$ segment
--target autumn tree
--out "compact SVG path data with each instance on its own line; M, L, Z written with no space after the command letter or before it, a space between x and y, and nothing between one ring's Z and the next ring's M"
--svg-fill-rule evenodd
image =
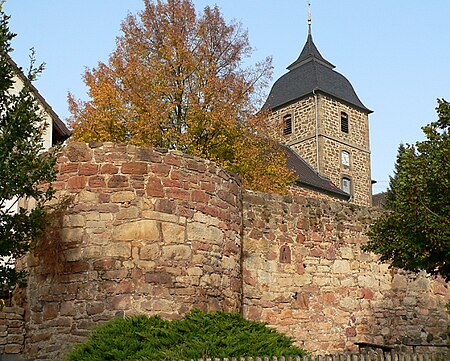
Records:
M431 274L440 275L450 282L450 141L449 137L450 119L450 103L444 100L438 100L438 120L422 128L426 136L426 140L418 142L414 145L400 145L398 154L394 177L391 178L385 206L387 210L371 227L369 234L370 240L365 249L372 251L381 255L381 260L391 262L393 266L412 271L425 270Z
M9 31L8 24L9 17L2 12L2 2L0 2L0 260L0 293L4 293L13 288L18 283L22 283L26 272L17 270L14 266L15 259L23 255L37 239L44 227L46 221L44 208L44 204L53 194L51 187L42 187L42 182L49 183L55 179L55 167L56 159L48 154L42 156L43 146L43 134L45 130L45 124L42 112L38 106L30 88L30 83L40 71L41 67L35 69L32 62L28 75L28 79L20 91L14 90L18 70L9 57L11 39L15 36ZM32 209L25 209L18 205L19 199L33 199L36 206Z
M226 23L217 7L206 7L201 14L197 14L191 0L144 0L145 9L137 15L129 15L121 25L122 34L117 40L117 47L109 58L108 64L100 62L96 68L87 70L84 75L84 81L88 88L89 101L82 101L69 94L69 106L75 141L107 141L173 149L215 161L230 170L242 175L245 185L256 190L276 191L284 188L293 181L293 175L285 168L285 155L267 135L265 115L257 112L262 100L262 92L271 76L271 59L267 58L253 67L242 68L243 59L252 53L247 34L238 22Z

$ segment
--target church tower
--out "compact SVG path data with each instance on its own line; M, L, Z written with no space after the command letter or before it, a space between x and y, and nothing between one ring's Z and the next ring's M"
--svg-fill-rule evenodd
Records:
M270 110L269 120L274 130L274 138L292 149L314 168L319 175L330 179L333 183L351 196L350 201L356 204L371 206L371 178L368 115L372 112L361 102L349 81L345 77L334 70L335 66L322 57L312 39L310 16L308 20L309 29L306 42L297 60L287 67L288 72L275 82L262 110Z

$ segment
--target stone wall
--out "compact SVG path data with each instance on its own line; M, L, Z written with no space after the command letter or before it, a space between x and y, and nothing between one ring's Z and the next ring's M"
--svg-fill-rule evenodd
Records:
M310 191L297 190L287 197L243 191L239 178L211 162L175 152L120 145L71 143L64 148L58 161L59 177L55 185L58 201L70 195L71 201L56 220L59 225L28 259L30 275L24 307L26 316L25 352L30 360L55 360L73 343L83 341L88 332L100 323L110 319L138 313L157 314L167 318L178 318L194 307L211 311L221 309L240 312L247 318L264 321L294 337L297 343L312 352L320 353L356 349L355 342L365 341L383 344L422 343L445 344L448 319L444 305L450 299L447 285L441 281L390 270L387 265L378 263L374 255L362 252L359 246L367 240L363 233L380 211L322 197L312 198Z
M322 175L330 179L336 186L341 187L342 177L348 177L352 183L352 203L367 206L371 206L371 177L368 114L331 97L318 92L317 97L317 105L315 96L309 96L274 111L269 114L268 120L272 125L273 130L272 137L281 143L289 145ZM292 134L283 136L283 117L289 113L292 117ZM345 133L340 130L341 112L348 113L349 132ZM350 167L342 166L341 153L345 149L350 155ZM316 120L318 127L316 135ZM317 162L317 155L319 159L319 166Z
M10 358L13 359L12 355L18 355L22 353L24 348L25 332L24 309L20 307L4 307L0 312L0 360L2 355L10 355ZM16 360L20 360L22 358L17 357Z
M319 97L319 115L320 123L319 128L320 132L330 137L335 138L362 150L369 151L369 137L368 116L366 113L329 96L320 94ZM349 132L345 133L341 131L341 112L347 113L348 117Z
M319 145L321 164L321 173L330 178L333 183L340 187L341 183L342 177L347 176L352 180L352 194L354 203L367 206L371 206L371 176L368 115L354 107L345 104L340 101L324 95L319 95L319 132L321 136L319 140ZM341 131L340 123L342 111L348 114L349 132L347 133ZM343 167L341 157L342 149L350 153L350 167Z
M316 191L315 190L301 187L291 187L290 191L289 189L289 194L293 196L297 196L315 199L320 199L333 202L337 200L335 197Z
M244 315L251 319L264 321L295 338L298 344L313 352L334 352L340 350L358 351L355 342L366 342L389 345L410 344L446 344L448 319L444 304L450 300L447 286L441 279L435 280L421 275L415 276L389 269L388 265L379 263L373 254L362 252L360 246L367 241L365 232L380 210L355 206L348 203L294 196L281 196L247 192L244 197L243 284L244 302Z
M320 143L323 157L322 167L323 173L327 174L330 180L339 187L341 187L342 178L347 176L351 181L351 186L352 202L368 206L371 202L371 187L370 152L360 151L338 141L330 138L323 137ZM341 156L341 151L347 151L350 155L350 165L345 167L342 163Z
M294 147L297 151L313 168L317 169L316 144L316 138L315 101L312 95L280 109L270 112L268 122L272 123L272 127L273 131L271 137L277 141ZM283 117L289 113L292 118L292 133L288 135L283 135Z
M72 143L64 148L58 161L59 175L56 185L58 200L69 194L74 198L62 221L59 244L52 243L51 248L61 248L61 261L65 266L55 274L49 266L54 260L46 258L45 249L39 256L29 258L30 275L28 290L28 298L31 315L27 327L27 353L37 358L55 360L70 344L83 340L88 331L100 322L132 314L158 314L166 318L178 318L193 307L210 311L222 309L239 313L241 306L241 279L240 275L242 190L239 178L207 161L173 152L110 144L92 144ZM49 252L49 257L55 257L54 253Z

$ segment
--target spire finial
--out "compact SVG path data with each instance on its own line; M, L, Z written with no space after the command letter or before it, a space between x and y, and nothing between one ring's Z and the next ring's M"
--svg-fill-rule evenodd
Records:
M311 12L310 1L307 2L308 6L308 35L311 35L311 26L312 22L311 17Z

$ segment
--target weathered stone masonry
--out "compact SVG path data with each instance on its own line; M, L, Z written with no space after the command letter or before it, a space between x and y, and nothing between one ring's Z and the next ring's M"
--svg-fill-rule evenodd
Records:
M244 314L251 319L264 321L291 335L306 349L323 351L348 350L358 351L355 342L362 341L371 343L392 345L407 344L446 344L447 338L446 329L448 322L444 304L449 300L448 286L441 280L433 280L422 275L416 276L389 269L388 265L379 263L373 254L362 252L360 247L366 240L364 232L377 214L377 210L347 204L303 197L281 196L246 192L244 196L244 239L243 243L244 305Z
M296 338L298 344L314 352L355 349L355 341L386 343L446 343L447 317L444 305L449 299L447 284L422 276L414 277L390 270L372 255L361 252L360 245L365 242L364 231L378 211L326 199L314 199L301 195L281 196L243 191L239 178L208 161L174 152L108 143L94 144L71 143L63 149L58 165L60 173L56 186L58 199L70 194L74 200L65 213L60 234L63 265L60 274L53 275L44 258L29 257L30 276L25 307L25 353L29 359L54 360L74 342L82 341L90 330L101 322L117 317L139 313L158 314L170 318L178 317L193 308L242 312L245 317L264 321Z
M4 307L0 312L0 355L3 354L16 355L22 353L24 348L25 333L24 322L25 324L24 315L24 309L20 307Z
M223 310L239 312L241 307L241 279L240 275L242 191L240 181L236 176L206 161L171 152L110 144L88 144L74 143L66 146L58 163L60 174L55 186L58 190L58 198L68 194L74 196L73 205L67 210L61 232L66 263L63 275L51 276L45 272L45 258L32 258L29 263L31 270L28 291L30 318L27 324L26 352L35 357L54 360L61 350L82 339L98 323L118 316L143 313L156 314L170 318L178 317L194 307L206 310Z

